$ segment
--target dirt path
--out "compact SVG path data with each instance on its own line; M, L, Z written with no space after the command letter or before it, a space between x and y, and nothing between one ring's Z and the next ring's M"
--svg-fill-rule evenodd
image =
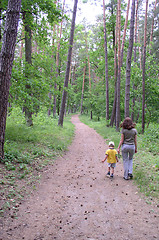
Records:
M122 163L117 164L114 180L105 177L106 169L106 164L102 164L101 161L104 157L106 145L105 140L92 129L80 122L78 116L73 116L72 121L76 127L76 134L73 142L68 151L64 156L56 160L56 163L48 169L38 187L37 191L20 206L18 215L18 219L14 219L9 223L7 220L2 226L0 233L0 240L58 240L116 240L159 240L159 221L158 208L147 204L137 193L137 188L133 185L133 181L127 181L123 180Z

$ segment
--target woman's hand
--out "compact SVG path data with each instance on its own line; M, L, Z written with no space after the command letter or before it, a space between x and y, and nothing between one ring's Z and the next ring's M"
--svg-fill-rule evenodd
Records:
M117 150L118 154L120 154L120 150L119 146Z

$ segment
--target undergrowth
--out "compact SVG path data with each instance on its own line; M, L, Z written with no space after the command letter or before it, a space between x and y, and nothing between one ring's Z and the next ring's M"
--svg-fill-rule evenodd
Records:
M53 164L57 156L63 153L71 143L74 133L74 125L70 121L70 117L65 118L63 129L57 125L57 120L51 117L47 117L47 113L43 112L40 113L36 116L34 116L33 123L34 123L33 127L26 127L25 122L24 115L20 111L20 109L14 109L8 117L7 120L4 151L6 155L0 164L0 190L1 188L0 197L0 215L4 216L7 209L12 210L11 216L15 218L16 212L16 208L22 200L26 193L26 189L30 191L34 190L36 187L36 183L39 179L42 171L45 166Z
M137 135L138 147L138 152L134 156L134 179L140 191L144 193L147 198L146 202L150 203L159 199L159 153L159 125L150 124L149 128L145 129L145 133L141 135L141 129L140 125L137 125L138 137ZM115 130L115 128L110 127L106 127L106 121L104 120L98 121L94 120L90 120L89 116L84 115L80 115L80 120L94 129L106 140L106 144L113 140L115 144L115 148L117 148L120 140L121 134Z

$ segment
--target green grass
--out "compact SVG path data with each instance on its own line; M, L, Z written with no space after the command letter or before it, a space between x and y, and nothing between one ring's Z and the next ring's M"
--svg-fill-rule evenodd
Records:
M40 113L33 119L34 127L27 127L25 124L24 114L20 113L20 109L15 109L10 115L7 119L5 142L4 151L5 149L5 156L3 160L0 164L0 186L1 190L0 195L2 200L1 202L0 213L3 214L6 210L16 206L18 202L22 200L25 193L29 187L31 192L35 187L35 183L39 180L41 173L46 165L52 165L57 157L63 153L71 143L74 135L74 125L70 121L70 117L65 117L63 128L58 126L58 120L51 117L47 117L47 113Z
M145 129L145 135L139 134L138 135L138 153L134 155L134 180L141 192L143 192L147 198L149 202L153 201L157 201L159 198L159 142L159 135L158 137L159 130L158 132L159 125L153 125L153 124L148 127L151 129ZM116 132L115 128L107 127L106 126L106 121L102 119L101 121L90 120L88 116L84 115L82 115L81 117L80 115L80 120L89 126L94 129L105 139L106 139L106 145L107 143L108 145L109 141L114 141L115 145L115 148L117 148L119 143L121 134L118 132ZM139 133L140 133L140 126L137 126L137 129Z

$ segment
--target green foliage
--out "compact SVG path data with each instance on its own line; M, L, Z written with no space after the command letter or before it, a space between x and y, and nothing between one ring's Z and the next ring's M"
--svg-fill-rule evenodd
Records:
M148 128L145 128L145 130L144 135L141 135L142 137L140 144L140 146L144 149L145 149L150 152L154 155L158 155L159 151L159 124L150 124ZM139 133L143 132L141 130L141 125L140 128L138 126L138 131Z
M136 154L134 164L135 180L137 183L140 189L140 191L145 193L145 195L151 199L151 201L154 196L157 200L159 193L159 184L158 186L159 178L159 156L157 155L154 156L153 154L144 150L145 151L141 150Z

